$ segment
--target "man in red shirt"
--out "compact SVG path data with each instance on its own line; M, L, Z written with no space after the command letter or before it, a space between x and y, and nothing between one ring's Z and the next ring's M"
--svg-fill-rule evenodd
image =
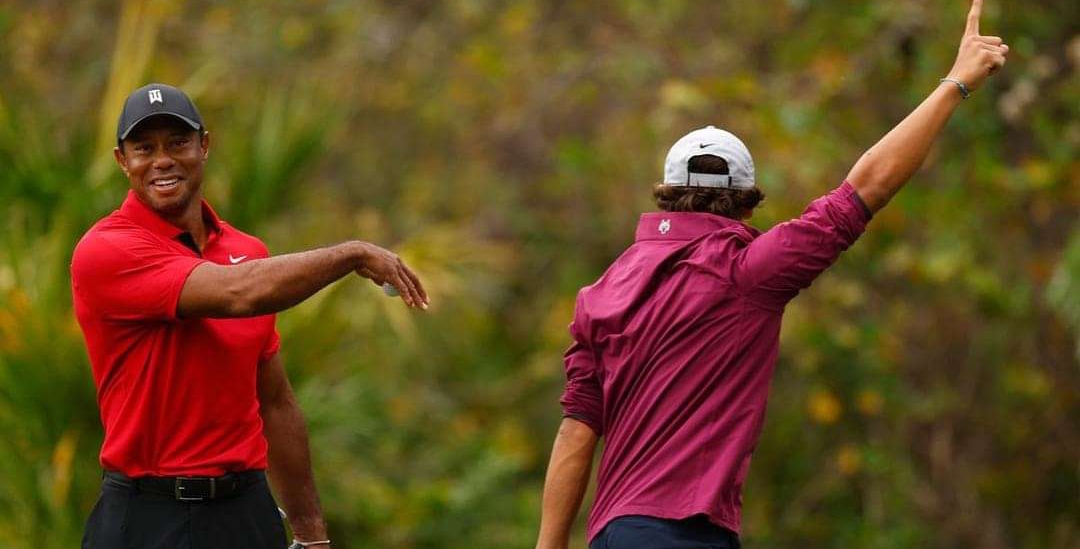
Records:
M664 181L653 190L661 212L642 214L634 242L593 285L580 290L570 331L574 342L565 355L567 384L561 401L565 415L554 444L544 490L538 549L567 548L569 532L586 487L596 440L604 436L597 491L587 524L587 536L593 549L739 548L741 489L764 419L768 388L777 354L781 318L785 305L837 259L862 233L873 212L883 207L923 162L931 145L956 107L994 71L1003 66L1008 49L999 38L978 35L981 0L974 0L955 65L928 98L859 159L841 186L813 202L800 217L761 233L742 222L763 197L755 187L753 163L749 151L733 134L711 127L694 131L677 141L667 156Z
M283 368L274 314L306 299L330 283L354 272L397 291L408 306L427 309L428 299L420 282L395 254L371 244L356 241L304 252L270 257L263 242L225 223L202 198L202 179L211 141L196 107L182 91L167 85L149 84L128 96L118 126L115 158L131 186L121 208L96 223L76 245L71 266L74 308L90 357L105 434L100 460L105 472L101 495L88 520L83 548L283 548L287 543L282 519L263 472L267 469L294 533L294 545L330 547L312 476L306 428Z

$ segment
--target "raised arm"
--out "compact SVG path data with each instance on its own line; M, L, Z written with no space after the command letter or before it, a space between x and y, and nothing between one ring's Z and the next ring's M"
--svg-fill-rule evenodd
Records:
M869 209L875 212L883 207L921 165L925 159L931 145L965 94L976 91L988 77L1004 65L1009 48L1000 37L979 35L979 28L982 0L973 0L956 59L946 79L910 114L864 154L849 172L847 178Z
M418 278L395 254L372 244L355 241L325 248L255 260L229 266L204 263L195 268L184 283L177 307L177 314L182 317L248 317L278 312L298 304L331 283L353 272L370 279L377 284L389 283L397 289L403 300L410 307L427 308L428 298Z

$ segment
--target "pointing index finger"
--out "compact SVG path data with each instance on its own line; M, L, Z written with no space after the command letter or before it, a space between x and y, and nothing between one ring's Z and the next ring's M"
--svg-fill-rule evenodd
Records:
M967 22L965 30L965 35L978 35L979 31L979 24L981 13L983 0L973 0L967 19Z

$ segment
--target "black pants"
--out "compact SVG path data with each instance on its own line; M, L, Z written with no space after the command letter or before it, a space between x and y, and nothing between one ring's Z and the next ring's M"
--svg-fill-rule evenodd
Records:
M264 475L235 496L195 502L180 501L170 496L139 491L132 485L108 477L103 480L102 493L88 519L82 544L83 549L284 549L288 544L282 519Z
M733 532L711 523L703 514L680 520L663 519L654 517L632 515L617 518L607 524L590 545L590 549L740 549L739 537Z

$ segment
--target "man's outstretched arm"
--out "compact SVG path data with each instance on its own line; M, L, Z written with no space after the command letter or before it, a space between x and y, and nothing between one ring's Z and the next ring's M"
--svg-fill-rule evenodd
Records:
M407 305L427 309L428 298L418 278L394 253L369 243L354 241L330 247L245 262L238 265L225 266L207 262L196 267L187 278L180 295L176 313L183 317L246 317L275 313L291 307L306 299L331 283L353 272L370 279L377 284L389 283L396 288Z
M598 440L597 434L587 424L572 418L564 418L559 428L552 450L543 490L541 522L536 549L564 549L568 546L570 532L588 485L594 451Z
M847 179L871 211L875 212L884 206L922 164L932 144L962 99L961 86L954 82L945 80L918 107L862 156L848 174ZM982 0L973 0L957 56L953 66L947 77L964 85L970 93L979 88L986 79L1004 65L1009 48L1000 37L979 35L979 28Z

